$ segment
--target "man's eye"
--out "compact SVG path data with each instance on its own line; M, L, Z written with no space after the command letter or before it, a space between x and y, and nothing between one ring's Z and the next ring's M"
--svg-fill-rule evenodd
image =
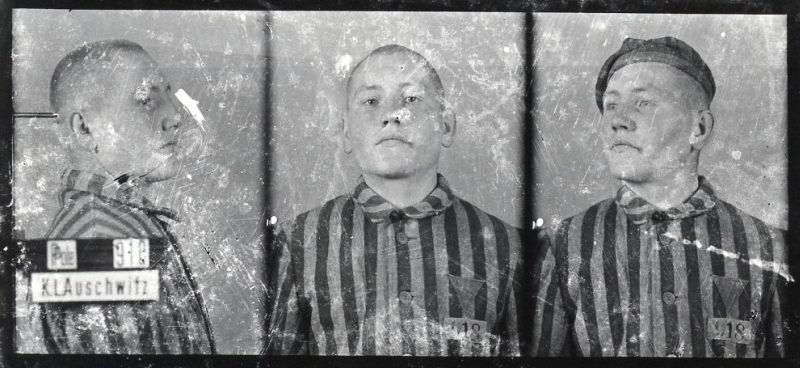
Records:
M412 103L418 101L418 97L414 96L409 96L405 98L405 102L408 103Z
M151 110L153 107L153 102L150 91L143 84L136 89L134 96L135 100L139 103L143 105L146 110Z
M637 102L637 106L640 107L650 107L654 105L655 104L651 101L647 100L640 100L638 101Z
M373 98L370 98L363 101L363 103L364 105L373 106L378 104L378 100Z
M607 103L604 109L606 111L612 111L616 110L617 105L613 103Z

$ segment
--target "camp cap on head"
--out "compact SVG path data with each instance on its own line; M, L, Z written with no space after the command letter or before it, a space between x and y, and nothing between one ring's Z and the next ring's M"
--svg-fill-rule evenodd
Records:
M674 37L665 37L646 40L631 38L626 38L620 49L608 58L600 70L596 85L596 102L599 109L603 112L603 95L607 87L608 81L616 71L627 65L642 62L658 62L672 66L684 72L700 83L710 102L713 98L716 90L713 76L709 68L698 53L690 46L684 42Z

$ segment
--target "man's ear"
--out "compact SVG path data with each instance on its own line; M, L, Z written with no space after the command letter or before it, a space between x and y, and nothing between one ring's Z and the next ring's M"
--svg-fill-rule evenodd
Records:
M340 121L342 132L342 147L344 152L348 154L352 152L352 144L349 136L350 132L349 129L349 125L346 119L342 118Z
M449 105L450 104L446 104L442 113L442 127L443 129L442 146L446 147L450 147L453 143L456 129L456 118L455 114L453 110Z
M74 112L70 115L68 123L75 141L80 148L88 152L96 152L97 148L97 145L85 120L82 112Z
M693 150L699 151L706 145L712 136L715 123L714 117L711 111L706 109L699 112L693 124L692 132L690 138L690 143Z

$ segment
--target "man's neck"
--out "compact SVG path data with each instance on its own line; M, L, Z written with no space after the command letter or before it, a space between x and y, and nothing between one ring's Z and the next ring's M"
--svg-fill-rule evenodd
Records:
M364 173L363 175L367 185L379 195L396 207L403 208L419 203L424 199L433 191L437 184L437 169L431 171L402 178L391 179Z
M660 209L665 210L680 205L687 199L697 190L699 183L697 172L695 171L679 173L672 177L658 181L644 182L634 183L636 182L622 182L639 196Z
M70 163L70 169L78 170L83 172L87 172L106 177L107 180L111 181L120 178L125 178L125 181L136 181L136 186L144 190L152 184L143 179L145 178L139 178L132 175L127 175L120 173L115 174L110 172L96 160L86 159L88 160L72 160Z

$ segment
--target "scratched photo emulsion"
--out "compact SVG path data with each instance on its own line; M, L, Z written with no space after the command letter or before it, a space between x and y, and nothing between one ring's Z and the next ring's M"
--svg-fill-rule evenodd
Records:
M534 264L535 314L530 352L532 356L703 357L745 358L782 357L788 351L783 340L788 333L786 288L793 280L787 268L787 113L786 16L776 15L563 14L535 14L534 19L535 200L534 211L548 229L550 245L542 250Z
M20 253L15 263L15 352L25 354L256 354L261 351L264 305L263 263L266 222L264 112L267 46L264 40L265 13L230 12L17 10L13 14L13 65L14 151L13 161L14 237Z
M276 220L272 244L267 255L268 284L264 355L517 356L521 354L518 301L523 297L520 283L523 170L521 137L524 123L525 14L521 13L271 12L268 30L271 50L270 125L270 201Z

